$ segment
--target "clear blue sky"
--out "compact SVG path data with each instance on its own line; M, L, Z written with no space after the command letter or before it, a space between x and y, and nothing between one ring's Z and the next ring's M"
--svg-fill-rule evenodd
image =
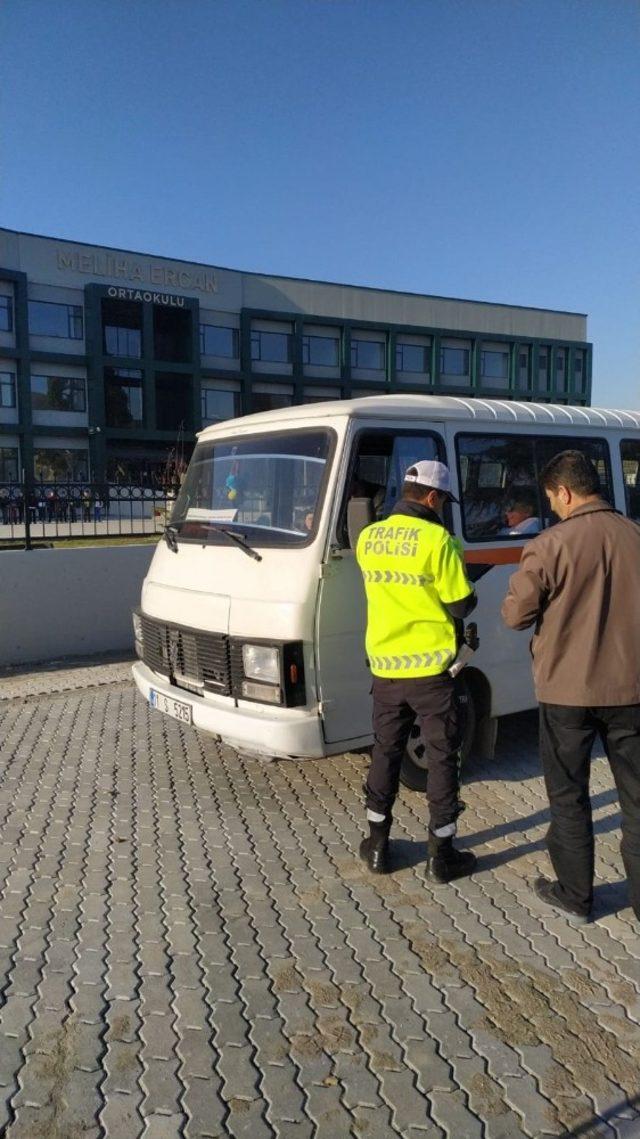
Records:
M239 268L399 289L587 312L594 349L594 403L640 408L640 156L640 5L634 0L45 0L0 0L0 224L12 228Z

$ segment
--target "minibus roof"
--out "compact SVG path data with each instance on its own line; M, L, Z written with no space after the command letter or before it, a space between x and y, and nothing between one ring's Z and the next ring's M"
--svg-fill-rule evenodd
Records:
M435 395L390 394L345 400L335 400L287 407L249 415L205 428L198 436L203 440L233 433L248 432L277 425L282 428L283 422L294 427L298 421L352 419L428 418L439 421L454 419L472 421L568 426L610 427L632 429L640 429L640 412L520 401L454 397Z

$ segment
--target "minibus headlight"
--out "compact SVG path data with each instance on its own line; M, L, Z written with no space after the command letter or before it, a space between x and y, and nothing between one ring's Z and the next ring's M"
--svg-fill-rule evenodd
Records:
M243 666L245 677L268 684L279 685L281 681L280 662L280 653L278 647L273 646L244 644L242 650Z
M230 655L232 679L232 693L235 698L289 707L302 707L306 702L306 693L303 642L299 641L289 641L278 643L246 643L240 639L230 638Z
M132 615L135 649L137 656L143 659L143 654L144 650L143 645L143 628L141 614L135 610Z

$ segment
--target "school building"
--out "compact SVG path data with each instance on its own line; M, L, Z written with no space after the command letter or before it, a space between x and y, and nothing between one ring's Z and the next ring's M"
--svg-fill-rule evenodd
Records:
M198 430L210 423L275 407L384 392L416 392L589 405L593 356L584 314L442 297L248 272L0 229L0 482L20 478L23 471L44 479L143 481L191 451Z

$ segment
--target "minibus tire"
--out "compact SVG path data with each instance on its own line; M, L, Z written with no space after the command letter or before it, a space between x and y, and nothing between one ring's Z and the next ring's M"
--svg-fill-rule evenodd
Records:
M419 728L416 723L413 728L409 744L403 757L400 774L400 782L408 789L422 792L426 791L428 771L428 753L421 739ZM462 742L460 749L460 763L463 764L470 754L476 730L476 708L471 689L462 675L456 681L463 720Z

